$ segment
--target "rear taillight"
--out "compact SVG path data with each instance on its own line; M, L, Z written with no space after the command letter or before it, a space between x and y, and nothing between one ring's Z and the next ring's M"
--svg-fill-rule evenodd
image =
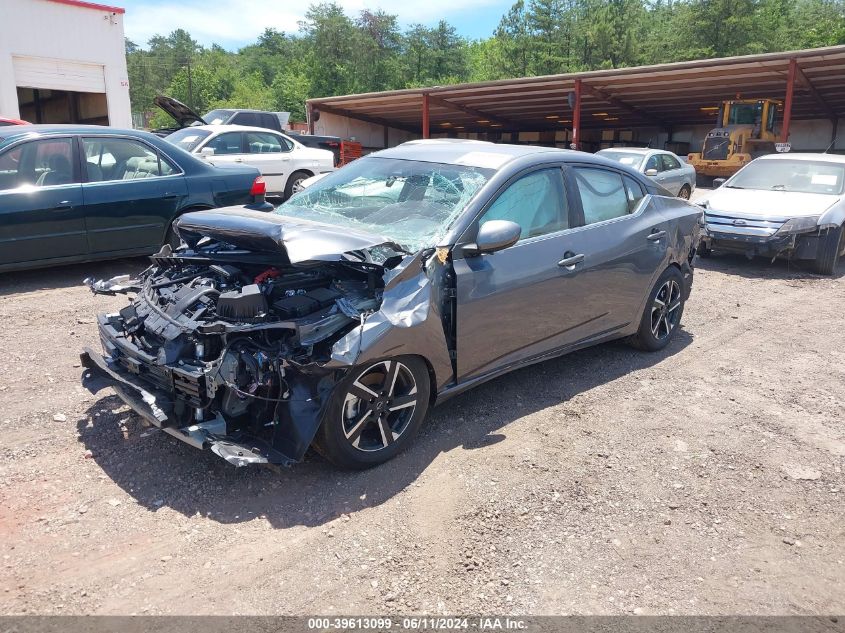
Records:
M266 184L263 175L255 178L249 193L253 196L262 196L266 194Z

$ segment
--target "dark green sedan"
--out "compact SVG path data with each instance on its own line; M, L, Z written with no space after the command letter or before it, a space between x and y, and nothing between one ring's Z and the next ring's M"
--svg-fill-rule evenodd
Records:
M255 210L269 210L273 207L264 201L264 183L257 169L245 166L215 167L149 133L95 126L31 125L0 128L0 272L4 271L153 253L164 243L175 239L169 228L173 219L185 212L234 205L246 205Z

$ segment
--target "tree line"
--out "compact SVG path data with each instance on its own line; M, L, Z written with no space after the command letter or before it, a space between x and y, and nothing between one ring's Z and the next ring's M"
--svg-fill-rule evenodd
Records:
M494 33L486 39L465 39L444 19L432 28L418 23L401 29L396 15L366 9L351 17L335 2L311 4L296 34L266 29L254 43L232 52L217 45L202 47L183 29L151 38L145 48L127 39L126 46L132 111L150 113L155 94L171 95L202 113L216 107L237 107L292 112L292 120L305 120L305 102L308 98L413 87L560 73L845 44L845 0L527 0L517 0L501 19ZM148 125L168 125L169 118L159 112Z

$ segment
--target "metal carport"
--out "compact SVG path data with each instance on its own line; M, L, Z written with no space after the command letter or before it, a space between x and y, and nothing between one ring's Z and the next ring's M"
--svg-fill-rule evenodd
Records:
M384 146L388 146L388 127L425 138L437 133L476 134L493 139L501 132L544 132L569 130L569 139L576 148L588 130L652 127L671 133L680 128L715 122L715 106L725 99L769 97L783 100L781 139L788 139L793 120L830 120L833 140L837 134L838 119L845 114L845 45L824 48L682 62L647 66L523 78L312 99L307 102L310 131L323 113L384 127Z

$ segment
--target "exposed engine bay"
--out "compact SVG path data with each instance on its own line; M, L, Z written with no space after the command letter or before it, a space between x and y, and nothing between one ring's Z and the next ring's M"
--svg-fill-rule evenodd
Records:
M94 292L109 294L136 292L129 305L116 313L98 316L104 358L88 349L83 356L84 366L107 373L108 383L148 421L198 447L208 447L237 466L252 463L287 463L300 456L302 438L285 439L295 418L306 411L313 420L339 377L339 369L328 367L334 342L365 322L382 305L385 271L397 265L404 257L386 247L377 252L381 263L373 263L373 251L350 253L336 260L292 266L280 257L275 265L267 265L269 257L206 238L187 250L173 253L167 245L152 259L154 264L134 280L124 276L105 281L87 281Z

